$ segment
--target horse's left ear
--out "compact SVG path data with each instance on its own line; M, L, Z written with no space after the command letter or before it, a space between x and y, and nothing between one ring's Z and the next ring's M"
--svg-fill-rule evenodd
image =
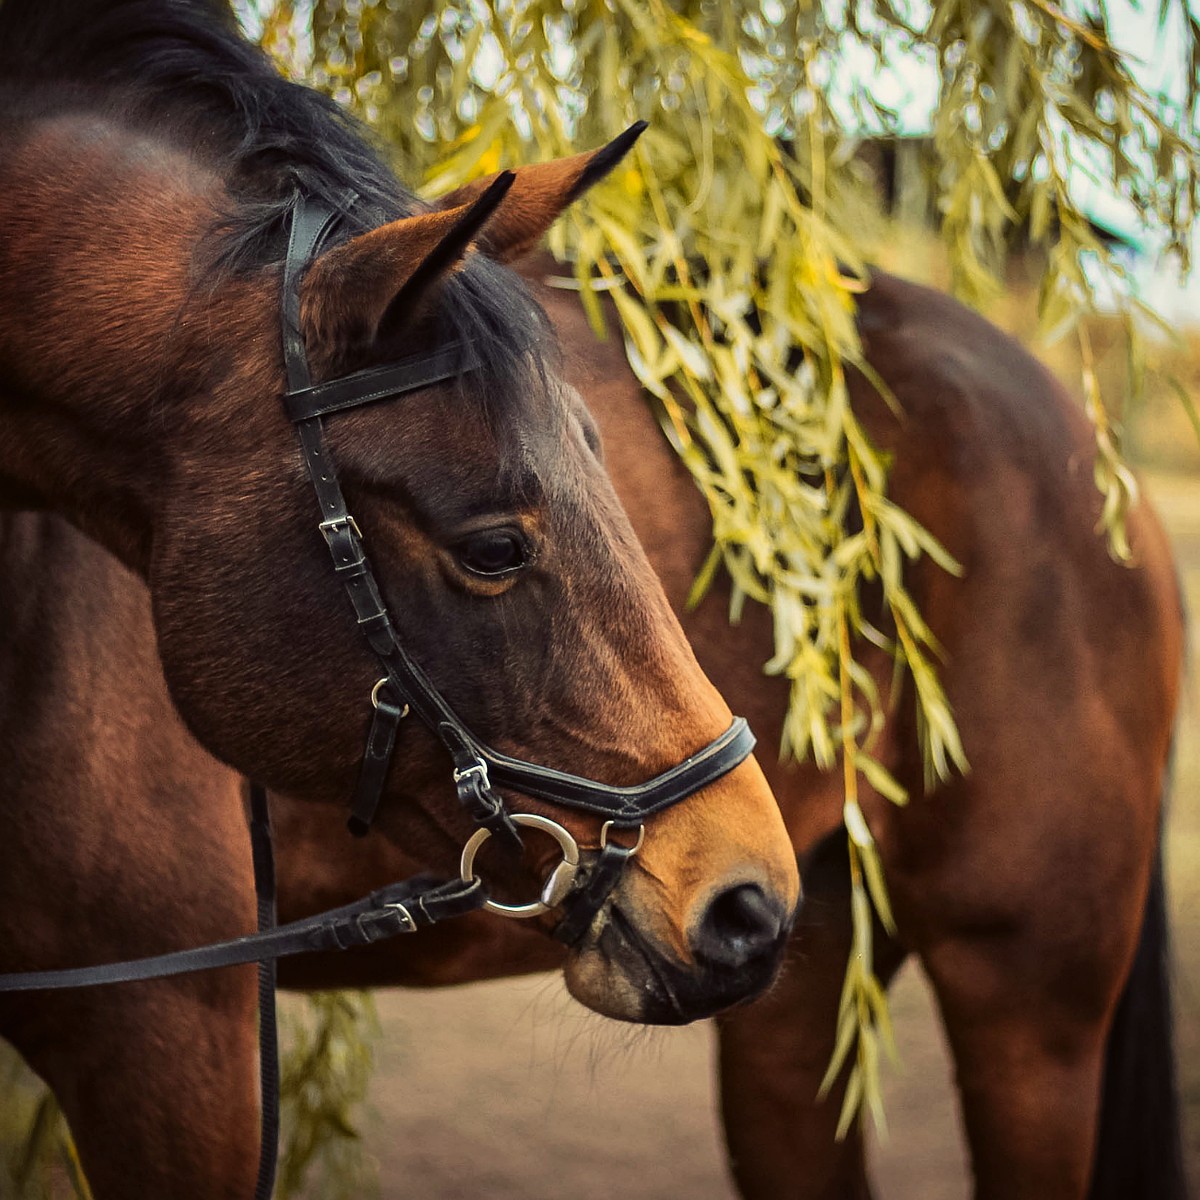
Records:
M311 353L333 357L391 338L417 313L442 278L451 273L469 252L515 182L513 172L502 172L460 204L400 219L356 237L318 257L307 273L301 287L301 318L305 339Z
M623 159L648 125L640 120L608 144L598 150L516 169L514 182L496 214L479 236L477 244L484 253L498 262L509 262L531 251L565 208L606 175ZM496 176L489 176L472 182L440 198L436 203L438 209L455 208L471 203L486 192Z

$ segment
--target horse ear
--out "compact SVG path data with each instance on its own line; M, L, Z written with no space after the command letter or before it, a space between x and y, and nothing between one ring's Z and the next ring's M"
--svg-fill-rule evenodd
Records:
M325 253L312 264L302 284L301 303L302 324L311 354L335 356L382 341L413 315L438 281L457 266L489 221L494 218L500 203L515 181L514 173L505 171L460 204L393 221Z
M516 169L514 183L501 209L479 237L479 248L498 262L509 262L531 251L554 221L568 205L610 172L625 156L648 125L640 120L608 144L598 150ZM454 209L485 193L498 175L477 180L444 196L437 202L440 208Z

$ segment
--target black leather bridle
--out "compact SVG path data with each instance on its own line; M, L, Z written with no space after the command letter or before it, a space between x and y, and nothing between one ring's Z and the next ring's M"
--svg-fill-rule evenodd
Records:
M400 722L410 710L439 738L450 756L458 798L478 825L518 846L520 836L495 786L507 787L538 799L606 817L601 861L566 899L567 917L559 935L573 941L584 929L612 888L631 851L607 837L608 829L637 831L646 818L675 804L729 772L751 753L755 741L745 721L737 717L722 735L683 762L642 784L621 788L505 755L488 746L468 729L399 641L364 549L362 533L348 508L323 437L322 417L423 389L474 368L470 347L461 343L316 385L312 383L300 321L300 285L305 270L337 225L340 211L328 205L297 198L284 269L282 310L284 354L288 385L285 407L294 424L322 514L320 528L367 642L385 672L372 693L374 712L354 798L350 827L357 834L365 834L379 802Z
M448 751L457 797L480 828L464 850L462 878L441 884L422 877L389 886L356 903L276 928L273 860L265 788L250 785L251 829L260 932L242 938L143 959L91 967L0 975L0 993L80 987L158 977L254 961L259 962L263 1135L256 1198L266 1200L273 1189L277 1140L278 1076L274 1021L275 959L288 955L368 944L485 906L518 917L558 908L563 912L554 934L570 945L586 931L642 842L642 822L721 778L747 758L756 743L745 721L737 717L722 735L681 763L639 785L618 787L512 757L490 747L467 728L398 638L364 548L363 535L348 509L323 433L323 419L332 414L425 389L476 368L469 345L457 343L420 355L316 384L312 383L300 320L300 286L305 271L335 229L344 210L296 196L283 274L282 327L287 387L283 405L293 423L320 508L319 528L366 640L383 670L370 692L373 713L348 823L359 837L368 831L388 774L400 723L411 712L427 725ZM471 869L475 851L492 834L519 850L521 825L544 828L558 838L565 855L535 904L516 907L494 904ZM595 861L579 869L578 848L568 831L545 817L509 812L496 786L605 818ZM612 839L609 831L630 831L637 839L631 847Z

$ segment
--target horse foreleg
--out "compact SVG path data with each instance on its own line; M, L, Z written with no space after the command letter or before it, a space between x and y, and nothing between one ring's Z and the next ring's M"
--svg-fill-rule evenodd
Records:
M803 873L805 898L782 978L764 998L723 1018L720 1023L720 1060L722 1113L732 1173L745 1200L867 1200L871 1196L858 1121L842 1141L835 1134L845 1088L846 1072L822 1101L817 1094L833 1052L837 1011L850 947L848 871L844 836L834 835L819 846ZM877 970L887 982L904 959L904 951L877 931Z
M977 941L947 941L925 956L925 964L939 1002L956 1064L964 1125L971 1152L977 1200L1081 1200L1086 1197L1095 1141L1107 1023L1104 1010L1090 1005L1087 1010L1065 1003L1060 990L1045 987L1045 963L1054 961L1058 948L1041 949L1017 939L1007 946L983 938Z
M254 975L251 967L177 980L122 985L48 998L16 1039L26 1058L53 1089L65 1113L95 1200L145 1200L148 1196L176 1200L246 1200L253 1195L258 1153L257 1037L254 1016Z

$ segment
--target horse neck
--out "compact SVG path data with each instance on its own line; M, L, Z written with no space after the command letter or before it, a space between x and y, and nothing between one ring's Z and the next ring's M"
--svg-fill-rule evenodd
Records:
M0 507L53 510L98 540L136 570L145 572L156 504L173 466L171 431L187 395L203 390L212 367L197 358L192 330L205 322L183 312L192 286L196 246L213 221L222 191L219 180L168 146L93 115L66 115L35 122L0 142L0 304Z

